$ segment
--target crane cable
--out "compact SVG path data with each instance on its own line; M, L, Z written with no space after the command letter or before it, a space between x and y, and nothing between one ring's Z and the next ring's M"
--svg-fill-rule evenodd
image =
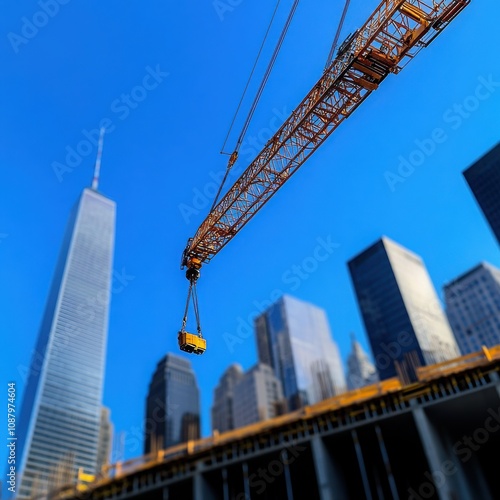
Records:
M236 110L233 117L228 131L226 136L220 153L230 155L230 153L223 152L228 140L230 134L233 128L235 121L240 109L245 96L254 73L262 52L265 44L278 9L280 4L281 0L278 0L266 31L264 37L253 66L246 84L239 102Z
M238 158L238 153L253 116L263 92L273 68L278 55L300 0L294 0L294 1L271 58L258 90L255 96L251 107L237 141L236 146L233 152L230 156L224 177L216 195L210 211L212 212L216 205L230 170ZM233 126L237 114L249 85L252 76L262 51L265 42L281 0L278 0L275 9L253 68L239 104L233 119L222 149L223 150Z
M189 303L191 298L193 299L193 307L194 309L198 335L201 337L202 336L200 319L197 293L196 284L196 280L190 280L190 282L186 304L183 318L182 323L181 332L184 332L186 327L188 316Z
M334 58L335 50L337 48L338 40L340 36L344 21L350 4L350 0L346 0L343 11L341 17L334 39L331 49L329 53L325 67L325 71L330 66Z

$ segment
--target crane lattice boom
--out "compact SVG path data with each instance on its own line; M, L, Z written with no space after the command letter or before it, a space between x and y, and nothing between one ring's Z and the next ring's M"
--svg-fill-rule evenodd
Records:
M422 48L426 46L469 4L471 0L383 0L363 27L348 37L340 47L335 59L312 89L205 219L188 243L183 255L182 266L190 268L198 268L218 253L298 169L341 123L376 89L389 73L398 73Z

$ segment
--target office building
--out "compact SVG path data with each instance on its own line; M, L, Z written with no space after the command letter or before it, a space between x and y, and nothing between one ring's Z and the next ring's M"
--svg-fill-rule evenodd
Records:
M70 216L48 298L28 376L19 423L19 449L21 480L17 498L26 499L36 492L42 494L50 487L50 477L61 463L71 463L73 477L79 468L90 475L96 473L101 416L112 272L115 225L115 203L97 191L97 182L92 189L84 189Z
M243 370L239 364L234 363L223 373L217 386L214 391L214 395L213 404L211 410L212 421L211 422L213 431L223 432L234 429L234 404L233 400L234 390L234 386L243 378Z
M447 315L461 352L463 355L479 351L483 346L490 347L500 344L500 270L488 263L482 262L443 287Z
M383 237L348 262L349 271L377 370L381 379L399 376L406 381L415 380L417 366L432 364L459 356L458 347L426 268L421 258L390 239Z
M255 324L259 361L272 367L277 378L281 381L285 397L291 410L326 399L346 390L344 369L337 345L333 340L325 311L314 305L287 295L286 294L255 319Z
M184 442L199 438L200 434L200 399L199 390L195 374L188 359L169 353L159 362L150 383L146 403L145 439L144 448L146 454Z
M463 172L464 177L498 242L500 243L500 143L499 143Z
M283 393L281 383L274 373L270 366L263 364L257 364L243 375L241 379L235 384L233 397L234 407L234 427L237 428L274 417L284 412L285 409Z
M101 421L98 445L97 461L96 472L99 474L104 466L109 464L110 462L111 451L113 442L113 425L110 418L110 409L106 407L102 407L101 414Z
M351 351L347 359L347 372L346 377L348 390L353 390L378 382L378 374L374 365L371 361L367 353L363 349L361 345L352 333L351 338Z

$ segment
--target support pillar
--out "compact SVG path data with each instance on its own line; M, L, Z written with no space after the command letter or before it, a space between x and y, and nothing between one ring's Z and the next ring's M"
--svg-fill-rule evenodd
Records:
M370 487L363 456L361 447L357 433L354 428L351 432L356 454L358 460L358 464L362 480L365 496L367 500L372 500L371 490Z
M249 500L251 499L248 473L248 466L246 462L243 462L242 466L243 474L243 484L244 488L245 500Z
M477 498L466 480L462 471L462 465L453 451L452 447L445 445L447 439L440 436L422 407L412 409L414 419L416 424L429 467L425 475L419 489L434 490L437 497L441 500L447 500L451 498L459 498L462 500L474 500ZM411 494L416 496L422 492L418 491ZM430 482L432 478L434 485Z
M393 500L399 500L399 495L397 489L396 484L390 463L389 458L383 437L382 432L379 425L375 425L375 429L379 446L383 460L385 469L390 487Z
M213 500L217 500L217 494L213 490L213 489L204 476L202 464L198 463L196 472L193 478L193 493L194 499Z
M344 481L339 472L335 467L330 454L326 446L319 435L315 435L311 441L312 452L318 485L320 500L331 500L347 498L346 491L344 485Z

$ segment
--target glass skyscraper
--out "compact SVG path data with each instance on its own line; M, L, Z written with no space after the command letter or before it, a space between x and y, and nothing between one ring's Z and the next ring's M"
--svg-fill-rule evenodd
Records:
M37 344L28 376L21 412L18 443L21 447L21 480L17 498L24 499L35 493L43 493L51 484L51 476L63 466L74 472L81 467L85 473L92 474L96 472L101 416L113 259L115 224L115 203L93 189L84 189L70 216L41 325Z
M474 195L477 202L488 222L498 242L500 243L500 143L499 143L463 172L465 179Z
M195 375L189 360L169 353L159 362L150 383L146 403L146 416L144 450L146 454L200 437L200 401L199 390Z
M421 258L388 238L384 237L348 262L348 266L362 317L380 379L385 379L399 375L405 380L414 380L416 367L435 363L459 356L459 350L428 273Z
M482 346L491 347L500 344L500 270L490 264L483 262L463 274L444 287L446 310L450 323L461 351L463 355L481 350Z
M255 323L259 361L272 367L277 378L281 381L284 395L288 402L288 408L292 410L308 404L312 404L345 391L346 384L343 366L337 345L333 340L325 311L315 305L285 295L255 319Z

